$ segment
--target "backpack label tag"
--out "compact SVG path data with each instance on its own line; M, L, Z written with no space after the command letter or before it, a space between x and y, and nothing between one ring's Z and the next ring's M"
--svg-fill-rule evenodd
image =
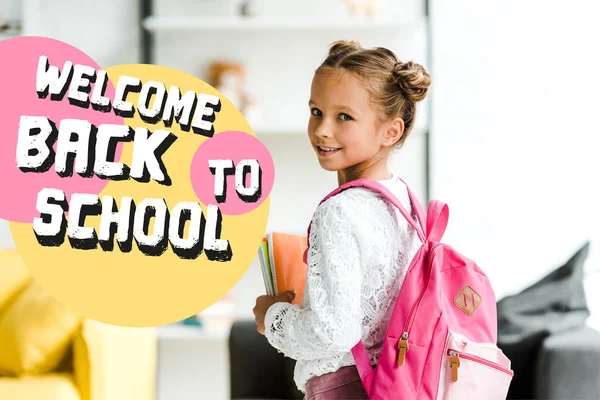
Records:
M481 296L471 287L467 285L458 293L454 300L454 304L460 309L468 315L473 315L480 305L482 300Z

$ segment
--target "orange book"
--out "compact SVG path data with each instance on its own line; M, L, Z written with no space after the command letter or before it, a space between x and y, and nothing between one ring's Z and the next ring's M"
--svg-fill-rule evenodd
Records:
M303 260L303 255L307 248L307 235L300 235L275 232L265 235L259 251L259 255L266 291L268 295L278 295L290 290L295 291L296 295L292 303L300 305L302 301L306 279L306 270L307 266Z

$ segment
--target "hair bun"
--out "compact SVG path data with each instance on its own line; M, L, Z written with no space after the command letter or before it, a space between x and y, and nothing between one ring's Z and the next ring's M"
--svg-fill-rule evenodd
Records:
M330 46L329 51L329 55L340 54L358 50L362 49L362 47L358 41L352 40L340 40L333 42Z
M393 70L394 79L408 100L414 102L422 101L426 96L429 87L431 83L431 78L423 66L417 63L411 61L405 62L407 63L398 62L394 65Z

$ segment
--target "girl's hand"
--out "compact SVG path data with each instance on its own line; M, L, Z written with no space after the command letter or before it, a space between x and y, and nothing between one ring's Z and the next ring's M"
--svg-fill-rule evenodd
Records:
M291 291L288 291L278 296L268 296L264 295L257 298L255 307L253 308L253 312L255 316L255 320L257 327L258 332L263 335L265 335L264 331L265 331L264 321L266 313L270 306L278 302L286 302L290 303L295 297L295 293Z

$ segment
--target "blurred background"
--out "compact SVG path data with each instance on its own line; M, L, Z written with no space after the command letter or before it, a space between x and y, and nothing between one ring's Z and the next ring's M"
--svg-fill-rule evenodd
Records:
M304 233L318 201L337 185L336 175L321 170L305 135L309 112L307 104L313 72L326 55L330 43L339 39L358 40L364 47L387 46L404 61L413 60L425 66L433 80L427 100L420 104L416 126L403 149L393 156L392 167L411 187L425 205L431 197L448 203L451 217L444 240L478 263L491 280L498 300L515 296L567 262L589 240L589 253L580 267L586 308L585 326L600 332L600 213L599 208L600 128L597 122L600 86L600 55L598 50L600 3L592 0L555 1L393 0L107 0L98 3L87 0L0 0L0 40L23 35L44 36L62 40L85 52L103 67L131 63L154 63L182 70L209 82L236 103L274 159L276 172L267 231ZM254 300L265 292L258 258L224 300L195 318L156 330L156 335L139 354L157 353L149 358L139 383L159 399L205 399L245 398L257 385L243 382L233 347L261 347L263 342L232 343L230 325L252 321ZM96 398L147 398L135 389L125 389L128 380L121 377L112 393L98 384L94 392L79 377L73 381L80 397ZM584 395L536 388L538 398L600 398L600 383L593 383ZM15 248L7 222L0 219L0 249ZM594 343L580 351L590 354L598 340L586 338ZM252 336L246 324L241 336ZM289 372L273 381L289 379ZM573 386L583 378L572 378ZM541 383L528 382L532 389Z

